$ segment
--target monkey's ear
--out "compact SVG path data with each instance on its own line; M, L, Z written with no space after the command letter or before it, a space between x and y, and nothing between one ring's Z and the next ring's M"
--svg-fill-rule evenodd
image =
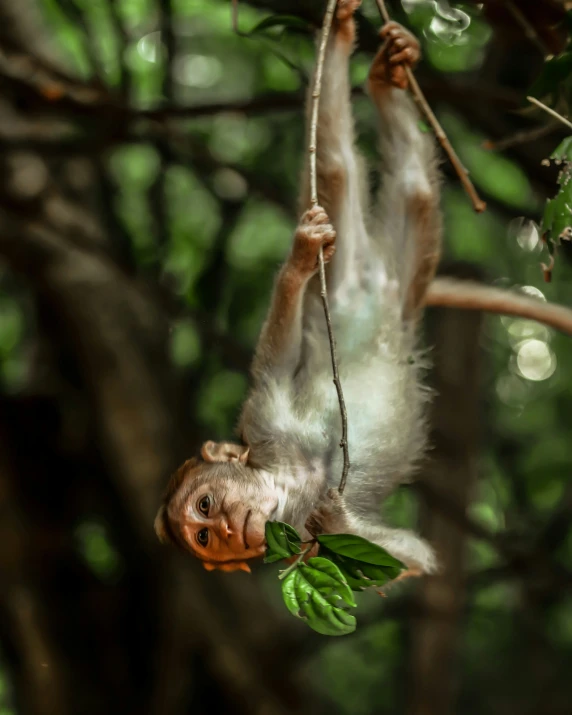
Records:
M171 537L166 523L167 515L166 510L164 505L162 505L159 510L155 519L154 524L155 532L160 542L165 545L173 545L174 543Z
M241 570L251 574L251 570L247 563L243 561L239 561L223 563L217 563L213 562L203 561L203 566L207 571L220 570L227 572L231 572Z
M246 463L248 458L249 448L245 446L227 442L217 443L213 441L207 441L202 446L201 451L201 455L204 461L213 463L220 462L235 462Z

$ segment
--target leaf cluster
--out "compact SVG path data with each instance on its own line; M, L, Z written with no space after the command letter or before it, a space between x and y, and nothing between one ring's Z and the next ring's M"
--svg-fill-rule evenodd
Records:
M359 536L346 534L320 534L313 541L304 543L296 530L291 526L282 522L267 522L266 527L267 548L264 563L272 563L285 559L294 559L293 563L280 574L283 598L287 608L292 614L305 620L310 628L324 635L339 636L351 633L356 630L357 620L348 610L357 606L352 594L373 586L379 587L396 578L403 569L403 564L389 554L382 548ZM304 562L304 558L317 542L320 553Z
M558 178L559 189L555 197L547 201L544 212L541 227L551 253L554 245L558 245L562 239L569 240L572 236L572 185L571 180L572 136L562 141L548 159L563 167ZM541 73L531 87L528 94L543 100L559 110L569 114L572 103L572 42L570 38L564 51L558 55L547 59ZM566 23L570 32L572 29L572 11L566 12Z

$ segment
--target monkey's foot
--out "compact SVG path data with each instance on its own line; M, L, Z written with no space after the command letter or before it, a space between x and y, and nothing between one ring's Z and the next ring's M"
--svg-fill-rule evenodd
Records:
M380 37L384 40L384 44L375 57L370 70L369 78L370 88L381 85L390 85L402 89L406 89L408 85L406 68L413 69L420 58L420 45L416 38L397 22L392 21L383 26L380 32Z
M304 213L296 231L291 260L296 268L305 274L313 274L319 266L319 252L322 247L325 264L329 262L335 253L335 245L336 233L323 207L315 206Z
M336 18L338 22L342 22L352 17L355 11L359 8L361 4L361 0L339 0L336 11Z
M353 16L358 7L361 5L361 0L339 0L337 6L335 18L335 26L336 36L339 38L351 48L355 38L355 22Z
M421 577L423 574L422 570L417 568L409 568L401 573L401 574L391 581L381 590L377 591L378 595L385 597L387 589L391 588L397 583L404 580L414 577Z

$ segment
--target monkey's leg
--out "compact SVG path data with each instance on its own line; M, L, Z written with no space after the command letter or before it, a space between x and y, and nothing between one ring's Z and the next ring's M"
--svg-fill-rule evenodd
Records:
M397 529L360 522L359 535L379 545L389 553L407 566L406 574L410 575L422 573L434 573L437 569L437 564L434 552L430 545L412 531L401 529Z
M420 311L427 288L433 277L440 254L441 219L439 209L439 191L433 138L422 133L418 125L419 115L412 99L406 92L408 80L403 66L413 67L419 59L420 51L418 41L398 23L390 22L382 28L380 35L385 42L373 62L369 76L369 91L380 116L380 141L383 164L381 173L382 185L379 200L381 240L392 243L380 246L381 253L397 267L404 319L415 318Z
M358 535L380 546L402 562L408 567L408 571L419 571L430 574L436 570L436 562L434 553L430 545L410 530L389 528L366 517L356 515L348 506L343 496L335 489L330 489L306 522L306 527L312 534L327 533L345 533Z
M353 15L361 0L340 0L326 52L322 81L317 130L317 175L319 204L324 208L336 230L338 236L336 257L328 268L328 284L333 302L339 284L355 276L356 257L362 254L366 238L363 201L366 193L362 177L361 160L354 148L354 133L350 99L349 58L353 49L355 37L355 23ZM302 208L307 208L310 202L309 169L305 167L301 199ZM311 93L307 101L308 113L311 109ZM317 279L312 280L312 289L317 289Z

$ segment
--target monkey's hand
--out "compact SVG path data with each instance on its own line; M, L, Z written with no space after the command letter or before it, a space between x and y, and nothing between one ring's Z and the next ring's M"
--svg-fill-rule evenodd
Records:
M312 535L324 533L347 533L351 531L351 523L349 514L342 495L335 489L329 489L325 498L311 514L305 526Z
M296 232L290 260L293 267L303 275L309 276L315 273L318 268L319 252L323 247L324 263L329 262L334 254L336 234L323 207L315 206L304 213Z
M386 84L402 89L407 89L408 81L405 67L413 69L420 58L420 45L416 38L397 22L392 21L383 26L380 32L380 37L384 40L384 44L374 59L370 71L369 78L370 90L373 86Z

